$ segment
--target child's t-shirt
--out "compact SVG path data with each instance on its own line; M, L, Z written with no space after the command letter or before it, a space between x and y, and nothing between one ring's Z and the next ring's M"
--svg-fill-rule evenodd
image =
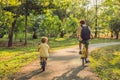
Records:
M49 48L48 44L44 43L41 43L38 48L41 50L39 50L40 54L40 57L49 57L49 53L48 52Z

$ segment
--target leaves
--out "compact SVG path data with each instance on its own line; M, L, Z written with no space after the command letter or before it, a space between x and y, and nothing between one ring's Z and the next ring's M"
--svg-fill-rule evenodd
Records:
M109 80L113 79L117 80L120 78L120 74L119 76L120 73L119 70L120 72L119 68L120 70L120 65L119 60L120 62L120 57L119 53L120 51L120 46L119 48L120 45L117 45L115 46L105 47L101 49L99 49L97 50L92 52L91 57L91 64L96 73L103 79L101 80ZM114 49L112 48L114 47ZM118 54L116 54L117 52Z

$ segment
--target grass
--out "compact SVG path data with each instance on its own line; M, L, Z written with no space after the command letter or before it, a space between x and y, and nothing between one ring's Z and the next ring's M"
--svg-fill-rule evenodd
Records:
M37 51L38 44L40 40L41 39L37 39L35 40L32 39L27 41L29 42L28 45L29 46L15 46L12 48L1 47L0 50L0 78L4 78L6 77L8 78L20 69L20 67L24 66L24 65L28 64L39 57L39 53ZM75 38L61 38L53 39L55 38L50 38L49 41L49 43L51 50L55 50L68 47L71 46L78 45L78 40ZM105 40L101 39L94 39L90 41L91 44L96 43L111 42L116 41L118 40L104 39ZM6 42L5 41L4 39L4 42L5 43L8 43ZM3 40L0 40L1 43ZM16 44L19 42L15 43ZM19 44L21 44L20 42Z
M97 73L99 77L101 77L102 80L119 80L120 78L120 45L115 45L117 46L112 46L106 47L92 51L91 56L90 60L91 58L91 66L95 72L96 73Z
M120 40L114 39L109 39L101 38L98 38L90 40L90 42L91 44L100 43L113 42L119 42Z

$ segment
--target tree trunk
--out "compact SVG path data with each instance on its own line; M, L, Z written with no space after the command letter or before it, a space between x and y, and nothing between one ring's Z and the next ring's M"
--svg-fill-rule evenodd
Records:
M21 8L23 7L21 6L17 9L16 14L17 15L13 16L14 20L12 23L12 26L10 31L9 34L8 39L9 37L8 43L8 47L12 47L13 35L16 22L18 17L19 17Z
M16 18L12 23L12 27L9 33L9 35L8 38L9 36L8 47L12 47L13 35L16 22Z
M28 5L27 1L28 0L26 0L25 11L25 41L24 45L27 45L27 18L28 12L27 3Z
M35 30L33 34L33 39L37 39L37 32Z
M64 31L61 31L60 36L60 38L63 38L64 36Z
M112 30L111 33L111 38L115 37L114 36Z
M27 45L27 14L25 17L25 41L24 45Z
M98 14L98 7L97 0L96 1L96 14L95 27L95 36L93 37L97 38L98 36L98 23L97 19L98 17L97 12Z
M114 33L116 34L116 39L120 38L119 37L119 32Z
M95 30L95 36L93 37L97 38L98 36L98 32L96 27Z

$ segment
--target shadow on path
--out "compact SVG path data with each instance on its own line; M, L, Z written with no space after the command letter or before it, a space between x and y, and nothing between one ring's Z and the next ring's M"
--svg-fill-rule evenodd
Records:
M53 80L90 80L89 77L81 78L78 76L76 75L86 67L83 68L83 66L78 66L77 68L73 68L70 70L66 72L60 76L57 76L52 79Z
M50 60L55 61L66 61L76 59L78 57L80 56L74 55L76 56L72 55L65 55L67 56L64 55L60 56L62 55L58 56L52 56L50 59Z
M32 73L26 74L26 75L21 77L15 80L26 80L30 79L34 76L39 74L43 72L42 70L38 69L37 70L30 72Z

